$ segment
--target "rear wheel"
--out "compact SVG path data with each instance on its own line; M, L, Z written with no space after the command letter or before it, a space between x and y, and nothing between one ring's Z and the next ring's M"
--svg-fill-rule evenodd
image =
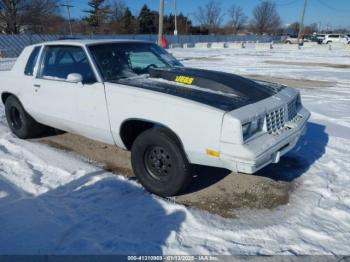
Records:
M44 133L47 129L46 127L38 123L26 112L21 104L17 98L13 96L11 96L6 99L5 104L5 112L8 124L12 132L18 137L23 139L32 138L39 136Z
M187 187L191 180L190 164L189 164L180 144L171 132L163 128L152 128L144 132L137 137L132 146L131 155L132 166L136 176L142 185L149 191L161 196L172 196L177 194L184 190Z

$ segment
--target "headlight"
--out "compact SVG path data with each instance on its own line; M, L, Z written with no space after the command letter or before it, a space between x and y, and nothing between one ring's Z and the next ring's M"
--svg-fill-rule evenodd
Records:
M256 118L250 122L243 124L242 127L243 140L245 140L262 130L263 123L263 119L261 118Z

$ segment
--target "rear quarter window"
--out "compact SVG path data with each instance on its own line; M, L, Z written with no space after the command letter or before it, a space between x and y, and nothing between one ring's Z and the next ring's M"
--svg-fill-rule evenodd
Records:
M38 59L38 57L41 47L39 46L37 47L35 47L29 57L25 68L24 74L29 76L33 76L34 68Z

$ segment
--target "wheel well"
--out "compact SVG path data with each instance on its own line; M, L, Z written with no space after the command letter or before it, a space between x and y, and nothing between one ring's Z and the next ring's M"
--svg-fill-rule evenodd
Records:
M182 143L178 137L172 130L165 126L161 124L152 122L145 120L144 120L131 119L126 121L121 125L120 132L120 136L125 146L128 150L130 150L136 138L143 132L151 128L156 128L154 127L162 128L166 129L177 141L182 148Z
M13 94L5 92L1 94L1 99L3 103L4 105L6 101L9 96L13 95Z
M135 140L137 136L146 130L151 128L155 126L155 124L151 122L140 120L128 120L122 123L120 130L120 136L126 148L129 150L131 149L132 145Z

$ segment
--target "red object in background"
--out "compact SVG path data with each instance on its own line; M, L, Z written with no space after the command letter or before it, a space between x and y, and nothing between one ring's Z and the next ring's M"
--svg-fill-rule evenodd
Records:
M165 36L163 34L160 39L160 41L159 45L164 48L167 48L168 47L168 43Z

